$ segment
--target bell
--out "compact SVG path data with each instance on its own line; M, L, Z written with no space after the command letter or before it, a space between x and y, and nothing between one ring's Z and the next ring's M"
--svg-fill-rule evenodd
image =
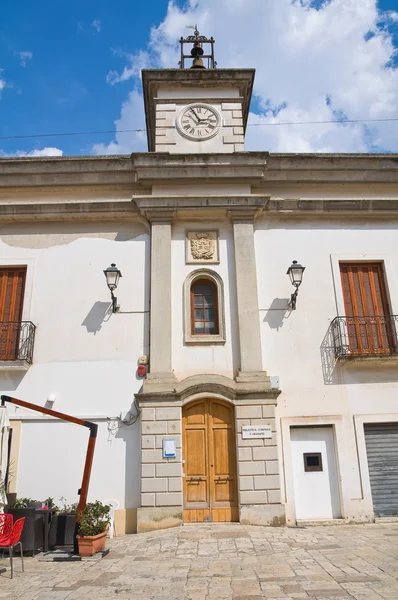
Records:
M191 68L194 69L204 69L206 68L201 57L204 53L204 52L199 42L195 42L193 47L191 51L191 55L193 58L193 62Z
M195 58L191 67L193 69L204 69L206 68L204 64L203 65L203 60L200 58Z

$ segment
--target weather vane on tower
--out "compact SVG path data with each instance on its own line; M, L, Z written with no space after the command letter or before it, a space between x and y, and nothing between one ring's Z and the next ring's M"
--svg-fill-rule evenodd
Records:
M214 69L217 67L217 63L214 58L214 45L215 41L212 37L209 39L204 36L200 35L196 25L187 26L187 28L194 29L194 35L187 36L187 38L180 37L181 55L181 59L178 63L181 69L185 69L185 59L193 59L192 66L189 68L196 69L202 69L209 68ZM184 54L184 44L193 44L190 54ZM210 45L210 53L206 54L204 53L203 44ZM207 59L207 67L206 67L202 59Z

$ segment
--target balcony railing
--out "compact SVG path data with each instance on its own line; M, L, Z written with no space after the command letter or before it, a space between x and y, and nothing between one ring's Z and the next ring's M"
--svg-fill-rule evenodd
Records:
M0 322L0 361L25 361L30 364L32 363L35 332L36 327L31 321L23 321L21 322Z
M336 358L343 357L370 356L391 355L398 354L398 345L397 332L398 316L389 316L350 316L336 317L331 324L331 331L335 355Z

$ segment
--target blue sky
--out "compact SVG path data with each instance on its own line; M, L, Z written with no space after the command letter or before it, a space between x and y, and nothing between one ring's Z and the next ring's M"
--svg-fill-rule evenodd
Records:
M120 67L121 59L111 51L118 48L132 53L146 46L151 26L159 23L166 14L167 2L162 0L138 3L130 0L118 0L114 3L107 0L86 1L76 0L42 0L36 2L21 0L17 3L9 3L8 12L0 25L0 66L3 70L2 75L10 87L2 90L0 104L0 135L27 135L44 132L82 131L111 129L127 91L121 86L110 86L105 82L108 71ZM65 154L90 153L91 142L111 140L111 136L84 136L77 138L63 138L35 140L0 141L0 146L4 151L29 150L55 144L63 149ZM26 67L21 67L20 52L32 52L32 58L26 60ZM95 21L99 22L100 31L92 25Z
M297 151L398 151L398 124L365 125L300 128L273 127L274 122L321 120L341 115L349 119L372 118L398 118L398 82L397 73L398 25L398 0L236 0L232 3L225 0L192 0L170 3L166 0L135 1L41 0L35 3L22 0L10 5L0 24L0 136L27 136L39 133L108 130L134 125L142 126L139 66L176 67L175 41L188 32L183 26L197 21L205 34L216 37L219 66L257 67L256 97L252 105L251 123L262 122L264 127L251 127L247 149ZM145 136L101 134L88 136L0 140L0 155L37 152L47 148L56 148L58 154L71 155L145 150ZM359 25L345 30L349 17ZM322 72L329 70L329 77L322 82ZM264 36L255 28L263 23ZM242 41L239 47L235 39L238 35ZM352 55L352 66L345 65ZM152 45L148 45L152 30Z

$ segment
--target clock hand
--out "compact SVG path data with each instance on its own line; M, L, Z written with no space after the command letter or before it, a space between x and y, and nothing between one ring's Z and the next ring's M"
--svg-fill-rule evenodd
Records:
M195 109L191 109L193 114L194 114L198 124L202 121L204 120L200 118L194 110Z

